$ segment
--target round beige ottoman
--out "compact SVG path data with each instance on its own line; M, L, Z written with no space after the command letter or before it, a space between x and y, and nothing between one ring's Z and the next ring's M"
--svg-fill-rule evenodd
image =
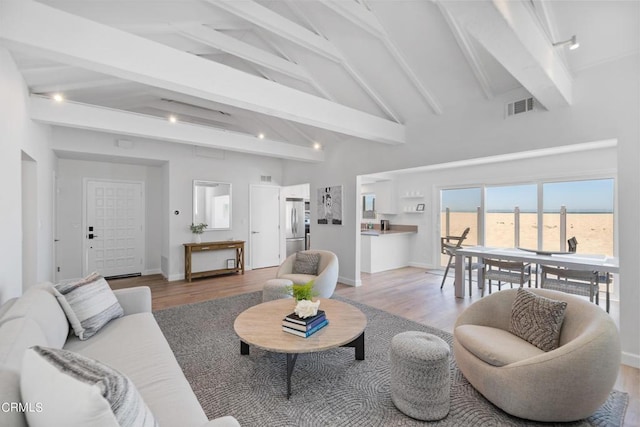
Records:
M393 337L391 345L391 397L394 404L401 412L415 419L426 421L440 420L448 415L450 408L450 380L449 359L450 349L448 344L440 338L431 334L415 331L399 333Z
M263 291L263 302L279 299L286 298L293 298L289 293L289 287L293 285L292 281L288 279L270 279L264 284Z

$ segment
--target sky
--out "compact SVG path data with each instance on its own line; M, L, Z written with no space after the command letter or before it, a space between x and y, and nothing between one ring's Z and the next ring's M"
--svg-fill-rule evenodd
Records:
M614 179L609 179L548 183L543 184L543 204L546 212L558 212L562 205L566 206L568 212L613 212L614 194ZM537 184L526 185L491 187L486 187L486 207L488 212L498 212L513 211L514 207L518 206L521 212L537 212ZM479 187L463 189L445 190L441 192L443 211L447 206L453 211L475 211L481 202L481 191Z

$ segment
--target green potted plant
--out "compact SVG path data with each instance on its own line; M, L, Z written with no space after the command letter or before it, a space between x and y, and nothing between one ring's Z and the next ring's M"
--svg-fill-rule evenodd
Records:
M291 285L290 289L290 293L297 301L306 300L312 300L313 296L317 296L317 292L313 291L314 281L313 279L305 284L299 285L301 284L295 284Z
M204 223L194 224L193 222L190 227L191 231L194 235L195 244L196 243L201 243L201 234L204 232L208 225Z
M314 283L313 279L305 284L300 285L298 284L293 284L290 288L290 293L297 302L294 312L302 318L310 317L316 315L319 307L320 301L312 301L313 297L318 295L313 289Z

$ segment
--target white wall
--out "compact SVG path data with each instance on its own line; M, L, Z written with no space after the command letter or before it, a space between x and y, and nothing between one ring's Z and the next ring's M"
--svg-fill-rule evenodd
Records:
M144 183L145 193L145 248L143 274L160 273L161 248L162 244L162 226L161 209L162 193L161 166L123 164L60 158L58 162L58 206L57 223L58 239L57 266L61 268L57 276L58 280L82 277L83 244L85 232L82 227L83 204L83 184L85 178L131 181L140 181ZM54 139L62 136L57 128L54 132Z
M169 280L178 280L184 278L184 250L182 244L193 241L189 227L192 221L192 183L194 179L225 182L232 183L232 230L206 231L202 237L203 241L216 241L233 239L246 241L245 261L249 261L249 184L259 184L262 175L272 175L272 185L278 185L282 178L282 161L278 159L215 150L198 152L207 154L198 156L191 145L172 144L142 139L131 139L135 145L129 149L120 148L115 144L119 136L96 132L55 127L53 134L53 147L57 150L74 153L87 153L108 158L111 163L166 162L148 182L161 192L161 197L154 202L161 210L158 222L162 224L161 239L157 246L161 247L159 268ZM111 166L126 169L126 166Z
M36 162L36 200L37 211L35 224L37 237L37 257L36 281L50 280L52 276L51 256L53 247L52 216L52 182L55 158L48 146L50 138L50 126L33 123L29 118L27 101L28 91L13 59L5 48L0 47L0 91L3 95L0 99L0 180L2 184L2 199L0 214L0 288L0 303L12 297L18 296L25 289L34 283L22 283L22 263L35 261L22 259L22 218L21 161L22 151Z
M344 282L356 284L359 267L355 249L359 243L357 232L357 221L361 202L355 198L359 175L537 149L617 138L618 193L620 280L621 314L620 318L624 363L640 367L640 312L637 308L640 303L640 231L638 227L640 207L640 142L638 119L640 115L639 58L635 55L586 69L576 76L574 83L575 102L572 106L549 112L545 111L504 119L504 103L517 98L518 93L511 93L488 100L462 106L456 111L445 111L441 116L428 116L407 123L407 143L401 146L385 146L354 140L326 148L326 161L318 166L288 161L285 171L288 183L310 181L312 195L318 187L343 184L345 192L344 214L345 220L342 226L320 225L316 223L315 210L312 205L311 232L315 247L335 251L340 258L340 275Z

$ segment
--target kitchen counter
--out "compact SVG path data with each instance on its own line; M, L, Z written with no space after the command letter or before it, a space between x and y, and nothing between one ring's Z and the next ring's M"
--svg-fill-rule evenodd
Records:
M396 234L416 234L417 232L418 231L414 231L392 230L387 230L383 231L377 230L373 229L375 230L363 230L361 231L361 235L373 236L382 236Z
M368 273L375 273L405 267L409 265L410 255L412 249L414 237L417 233L417 229L394 229L382 231L378 229L361 230L361 271Z

